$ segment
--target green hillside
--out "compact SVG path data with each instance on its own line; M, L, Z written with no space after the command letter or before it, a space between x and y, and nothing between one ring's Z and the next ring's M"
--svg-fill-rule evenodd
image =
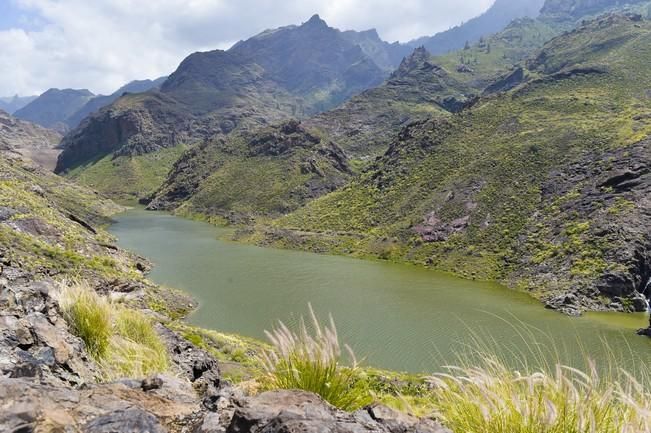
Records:
M648 265L638 254L648 243L648 214L641 210L648 181L619 189L618 171L629 171L631 179L648 176L649 142L645 140L651 132L651 81L646 66L651 60L651 23L634 18L609 16L587 24L546 44L537 56L527 62L526 81L507 93L484 97L475 107L449 119L437 118L412 124L403 130L388 152L351 185L317 200L265 229L266 239L277 239L286 229L302 235L285 237L279 245L411 261L475 278L503 280L548 299L567 290L577 294L576 307L600 308L612 302L612 297L634 297L646 282ZM586 177L566 191L549 189L559 182L555 181L599 167L600 179ZM564 203L585 201L590 194L589 206L565 207ZM626 237L616 229L624 219L629 220ZM545 274L553 266L555 279ZM639 221L629 222L634 212ZM600 293L589 292L601 286Z

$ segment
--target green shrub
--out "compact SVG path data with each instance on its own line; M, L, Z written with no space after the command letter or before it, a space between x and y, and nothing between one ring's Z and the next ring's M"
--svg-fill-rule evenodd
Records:
M70 286L63 285L59 298L59 302L65 319L75 334L83 340L89 353L96 359L100 359L105 356L110 343L112 333L111 320L111 309L109 303L84 283L76 283Z
M342 354L335 325L331 316L329 326L321 327L311 306L309 307L312 324L312 335L301 316L300 325L298 332L291 331L286 325L280 322L278 327L271 332L265 331L275 349L264 353L262 359L265 375L262 381L264 389L300 389L318 394L326 401L343 410L355 410L371 402L371 398L365 382L359 379L360 373L352 350L346 345L352 361L352 367L342 366Z

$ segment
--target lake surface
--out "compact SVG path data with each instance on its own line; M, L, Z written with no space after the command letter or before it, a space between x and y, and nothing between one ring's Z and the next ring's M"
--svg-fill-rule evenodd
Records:
M332 313L342 340L350 344L367 365L390 369L417 372L439 371L441 366L456 362L458 354L475 338L498 349L516 367L525 362L536 363L539 358L530 355L530 349L550 356L557 351L564 362L579 366L584 352L599 362L611 350L626 365L651 360L651 339L634 336L634 330L648 323L645 314L626 315L615 313L592 314L579 318L570 318L548 310L525 294L515 292L491 283L468 281L414 266L359 260L349 258L264 248L218 240L227 230L165 214L135 209L118 216L110 230L118 239L119 245L150 259L155 264L150 278L157 283L178 288L188 292L199 300L201 306L187 321L203 327L264 339L264 329L271 329L278 319L293 325L310 303L323 319Z

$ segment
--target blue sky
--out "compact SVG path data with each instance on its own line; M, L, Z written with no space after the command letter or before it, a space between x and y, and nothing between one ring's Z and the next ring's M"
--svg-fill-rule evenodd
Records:
M13 0L0 0L0 30L5 30L16 27L28 30L37 30L43 26L44 22L41 16L33 10L26 7L21 7Z
M125 83L135 79L154 78L171 73L185 56L195 51L227 48L238 40L247 38L263 30L290 24L299 24L318 12L333 28L362 30L376 28L383 39L406 41L420 36L434 34L479 14L490 6L493 0L461 0L457 2L446 0L0 0L0 96L38 94L52 87L65 88L87 88L96 93L111 93Z

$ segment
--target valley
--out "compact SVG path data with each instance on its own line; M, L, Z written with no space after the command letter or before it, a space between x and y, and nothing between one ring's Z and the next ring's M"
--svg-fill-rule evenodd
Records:
M651 424L651 317L651 2L647 0L495 0L476 16L433 35L403 37L423 21L408 13L423 4L396 5L395 17L378 21L378 29L352 30L340 23L372 22L382 8L352 17L357 0L308 14L303 22L273 21L271 10L188 2L177 16L160 19L166 8L132 9L117 27L140 15L143 27L114 32L115 46L87 53L75 42L62 42L67 31L87 32L92 24L61 26L62 12L103 17L119 13L125 4L104 0L73 9L18 2L0 20L0 38L39 38L58 48L23 60L0 83L8 97L0 97L0 430L9 432L158 433L360 433L647 433ZM205 24L222 13L256 30L245 35ZM119 50L119 37L133 30L144 42ZM82 47L93 47L103 36L95 30ZM394 43L383 38L387 27L403 36ZM150 60L146 67L134 60L131 50ZM38 10L51 21L24 18ZM37 71L31 67L46 58L51 63ZM454 15L440 4L435 13ZM68 60L64 73L55 67Z

